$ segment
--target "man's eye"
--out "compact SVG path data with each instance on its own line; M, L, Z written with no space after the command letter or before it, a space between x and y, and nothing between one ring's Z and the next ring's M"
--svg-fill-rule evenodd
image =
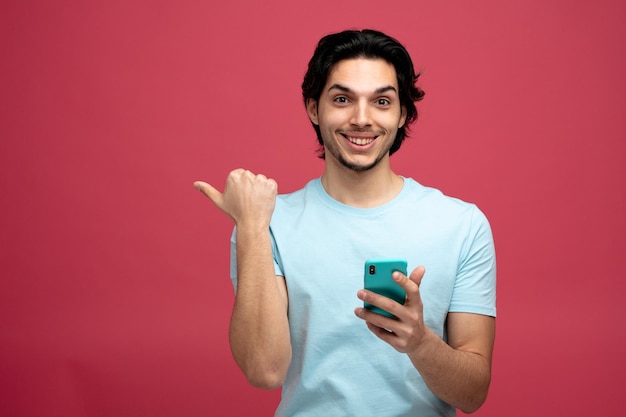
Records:
M340 96L335 98L335 102L340 103L347 103L348 101L346 97Z
M388 106L390 103L391 102L387 99L378 99L377 102L378 105L384 106Z

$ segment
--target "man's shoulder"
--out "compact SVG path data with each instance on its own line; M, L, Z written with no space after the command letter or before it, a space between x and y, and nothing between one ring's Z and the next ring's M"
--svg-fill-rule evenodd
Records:
M447 194L438 188L423 185L412 178L405 178L405 183L409 193L413 198L424 203L440 205L451 208L464 209L475 207L475 204Z
M307 182L302 188L286 193L279 194L277 197L277 202L285 203L290 204L296 203L310 197L312 192L315 192L319 178L315 178Z
M413 200L404 205L405 215L411 215L415 219L414 223L420 223L420 227L424 226L432 230L435 235L439 236L444 235L446 230L451 236L461 237L467 234L474 234L481 230L486 230L490 229L489 221L485 215L476 203L463 200L459 198L450 196L436 188L424 186L414 181L412 196Z
M291 192L279 194L277 197L274 212L273 219L297 216L308 207L317 206L320 200L318 188L319 179L317 178L309 181L301 188Z

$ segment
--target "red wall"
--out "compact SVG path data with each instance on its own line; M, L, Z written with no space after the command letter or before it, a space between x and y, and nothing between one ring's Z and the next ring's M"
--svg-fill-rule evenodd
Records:
M315 139L301 103L299 85L317 39L328 32L353 27L374 27L403 41L424 73L421 86L427 91L412 137L392 160L397 172L479 205L492 221L499 259L498 328L491 394L477 416L606 415L619 413L626 377L624 319L626 223L626 115L625 2L613 1L440 2L407 0L370 6L361 1L273 2L235 2L118 0L105 2L10 0L0 4L0 274L0 416L143 416L270 415L280 395L249 387L231 359L226 333L234 294L228 276L230 222L191 186L200 178L221 187L228 171L241 166L277 179L281 193L294 190L321 173L323 163L315 157Z

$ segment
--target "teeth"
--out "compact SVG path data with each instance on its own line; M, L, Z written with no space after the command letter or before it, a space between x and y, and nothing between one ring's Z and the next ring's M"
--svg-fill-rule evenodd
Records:
M347 137L348 140L352 143L359 145L366 145L374 141L374 139L370 138L359 138Z

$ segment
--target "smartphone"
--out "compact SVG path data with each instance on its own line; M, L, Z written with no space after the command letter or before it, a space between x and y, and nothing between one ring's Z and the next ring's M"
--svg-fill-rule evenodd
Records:
M407 260L398 258L378 258L376 259L369 259L365 261L364 276L364 288L377 293L394 300L399 303L404 304L406 297L405 290L393 280L392 274L395 270L407 275ZM382 315L392 318L397 318L390 313L368 303L364 303L365 308Z

